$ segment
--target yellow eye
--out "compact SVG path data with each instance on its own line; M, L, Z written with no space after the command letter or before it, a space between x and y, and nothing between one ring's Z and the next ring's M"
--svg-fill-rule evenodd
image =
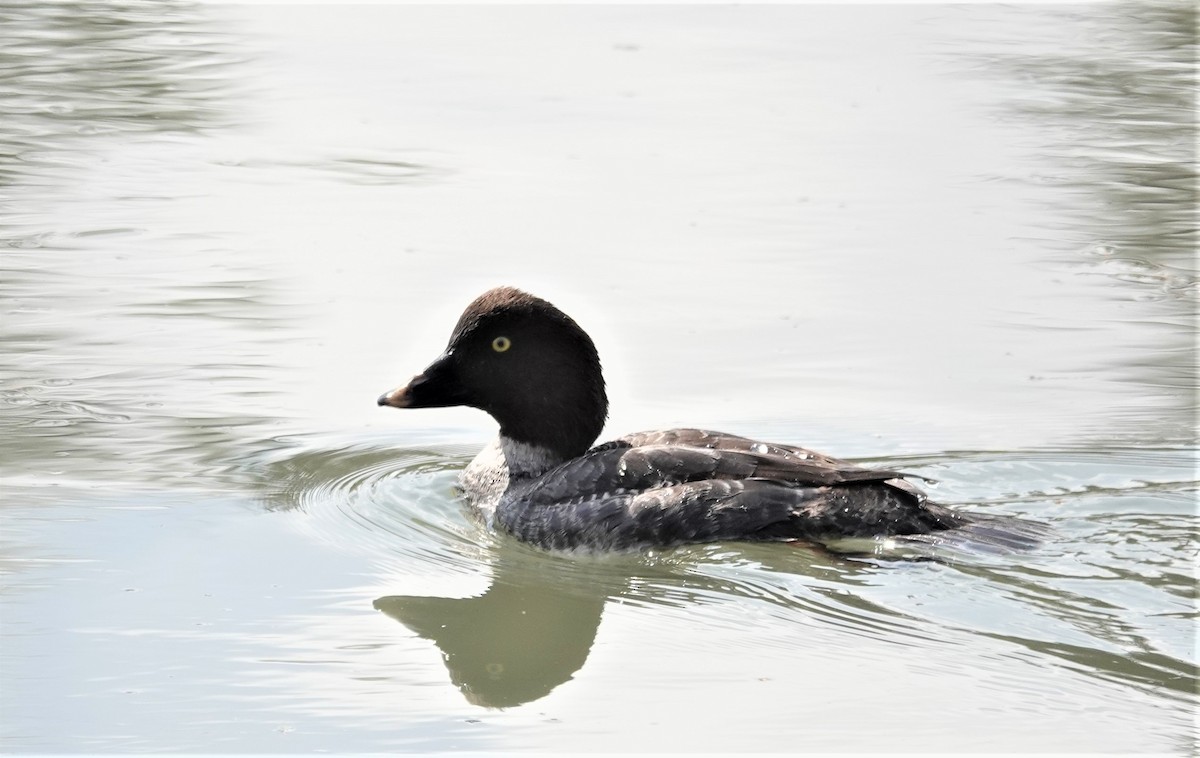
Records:
M494 339L491 344L492 348L495 352L502 353L508 350L511 346L511 341L508 337L500 336Z

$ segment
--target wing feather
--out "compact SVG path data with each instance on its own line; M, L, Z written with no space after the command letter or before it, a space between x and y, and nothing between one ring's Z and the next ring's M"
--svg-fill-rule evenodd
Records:
M856 482L895 482L892 486L915 497L923 497L916 487L903 481L904 474L900 471L867 468L800 448L762 443L745 438L693 429L679 429L633 434L595 448L543 475L524 497L530 504L541 505L610 493L636 491L710 479L769 479L798 486L826 486Z

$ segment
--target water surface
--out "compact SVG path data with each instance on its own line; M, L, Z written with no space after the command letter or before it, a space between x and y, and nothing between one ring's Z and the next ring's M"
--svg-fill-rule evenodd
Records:
M27 2L6 5L0 63L0 519L2 570L0 745L12 752L607 751L1194 751L1196 668L1195 12L1184 4L858 7L265 7ZM1050 522L1056 537L1032 556L936 562L849 560L799 546L719 544L607 557L547 555L488 532L453 497L455 474L494 431L489 419L470 409L396 412L373 401L434 358L468 300L496 284L518 285L555 302L590 330L602 354L614 406L605 436L669 425L704 426L802 445L935 478L938 501Z

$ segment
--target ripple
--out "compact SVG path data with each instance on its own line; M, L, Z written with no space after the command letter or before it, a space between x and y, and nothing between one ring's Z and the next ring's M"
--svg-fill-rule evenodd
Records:
M0 392L0 403L24 409L23 418L12 417L6 420L14 426L37 427L64 427L90 422L109 424L127 424L133 422L131 416L103 408L100 404L48 399L40 395L44 387L64 387L73 384L70 380L49 380L41 380L37 385L18 387Z
M275 182L301 173L329 181L364 186L382 186L412 184L441 178L447 171L429 163L413 160L409 156L382 151L334 154L280 152L275 155L263 155L261 146L257 146L253 157L227 158L219 161L223 166L255 170L261 177L276 177Z
M457 472L469 458L460 448L386 449L370 446L352 446L333 450L319 450L296 453L270 464L269 480L284 485L267 497L268 508L298 511L307 530L322 541L358 552L364 552L404 573L420 573L438 569L477 573L481 554L491 541L483 527L472 520L454 492Z

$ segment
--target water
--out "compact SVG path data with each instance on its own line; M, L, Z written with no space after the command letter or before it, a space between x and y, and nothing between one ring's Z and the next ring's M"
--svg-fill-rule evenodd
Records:
M13 2L0 9L0 237L0 554L3 558L0 744L7 752L498 751L1194 751L1196 692L1196 453L1194 11L1186 4L858 7L267 7ZM615 403L605 436L670 425L709 426L934 476L939 501L1049 521L1056 539L1032 556L946 563L849 561L797 546L720 544L608 557L546 555L485 531L452 496L455 473L494 430L486 416L466 409L396 412L373 401L435 357L465 302L495 284L515 284L556 302L594 335Z

